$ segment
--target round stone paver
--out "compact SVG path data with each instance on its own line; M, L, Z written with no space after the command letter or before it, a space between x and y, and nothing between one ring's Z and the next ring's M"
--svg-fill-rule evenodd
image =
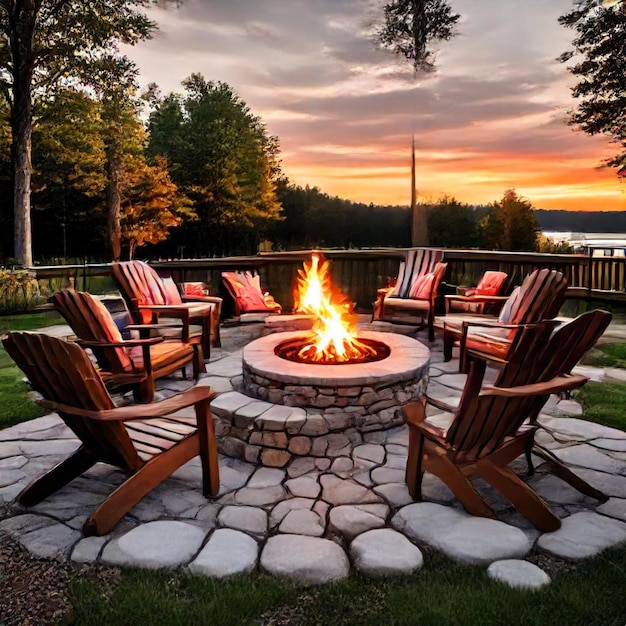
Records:
M190 563L188 568L190 572L218 578L239 574L250 573L256 566L259 549L257 542L245 533L230 529L219 529L214 531L206 545L194 560Z
M538 589L551 583L550 577L542 570L537 566L527 561L514 559L507 559L493 562L487 569L487 573L489 577L504 583L514 588L531 589Z
M141 525L114 539L104 547L101 559L108 564L143 567L153 569L164 567L175 567L188 562L199 549L206 535L206 531L196 525L187 522L177 521L155 521Z
M561 528L555 532L542 534L537 541L538 548L555 556L566 559L575 560L593 557L606 549L626 542L626 523L592 512L580 512L563 519Z
M283 575L304 582L316 584L324 583L345 578L349 575L350 566L347 556L341 547L332 541L325 539L295 535L277 535L268 540L262 552L260 561L262 569L274 575Z
M531 541L521 530L500 521L486 518L474 517L463 511L432 503L424 502L406 506L397 513L392 520L392 526L415 541L423 541L461 562L478 565L487 565L494 561L509 558L522 558L530 551Z
M388 575L401 575L410 574L420 569L423 564L422 552L403 535L392 529L382 528L368 531L358 536L352 543L350 547L350 552L357 569L367 574L383 576Z

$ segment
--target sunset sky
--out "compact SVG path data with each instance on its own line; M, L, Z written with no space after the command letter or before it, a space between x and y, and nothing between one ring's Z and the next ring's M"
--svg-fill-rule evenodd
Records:
M614 170L602 167L602 161L617 151L605 138L588 136L564 124L568 110L575 104L569 93L574 80L556 58L568 48L574 33L559 26L556 19L570 8L573 0L451 0L460 15L459 36L439 47L436 73L416 76L409 65L388 52L378 49L367 32L382 15L382 0L185 0L181 8L157 9L149 11L161 28L154 38L126 51L140 67L142 85L155 81L164 93L181 90L181 81L195 71L203 74L207 80L227 82L265 123L269 132L280 139L283 172L295 183L319 187L324 192L357 201L380 204L409 204L411 135L415 134L418 199L432 202L445 194L472 205L493 202L511 187L530 200L536 208L580 210L626 210L626 185L618 181Z

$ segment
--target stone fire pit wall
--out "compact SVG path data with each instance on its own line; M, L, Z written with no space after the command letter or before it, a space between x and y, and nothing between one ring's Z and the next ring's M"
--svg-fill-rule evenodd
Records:
M391 333L366 332L362 334L385 343L392 349L390 356L378 362L347 365L316 365L296 363L282 359L274 354L274 347L295 333L279 333L258 339L244 348L242 386L241 391L251 401L229 415L221 414L221 450L226 454L272 467L284 467L295 457L314 457L314 462L321 470L330 465L333 458L349 455L351 448L366 441L375 441L377 432L403 424L400 407L411 399L416 399L426 390L429 360L429 350L413 338Z

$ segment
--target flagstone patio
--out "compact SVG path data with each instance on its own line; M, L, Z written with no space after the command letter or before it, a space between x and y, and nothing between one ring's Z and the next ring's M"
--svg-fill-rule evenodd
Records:
M408 574L423 567L422 547L430 546L461 562L487 567L490 575L513 586L536 587L550 583L548 575L526 558L542 553L569 560L586 559L609 547L626 543L626 433L583 420L578 403L553 397L541 415L538 441L561 457L586 480L611 497L601 506L540 467L529 482L564 521L559 531L541 534L485 483L477 487L499 514L498 521L467 515L444 484L428 473L423 484L424 502L412 503L404 483L408 436L404 426L363 434L361 439L349 443L329 432L313 454L298 455L283 467L266 467L220 454L221 489L218 497L209 501L201 495L200 463L193 459L144 498L108 536L83 538L80 528L89 511L122 480L118 470L101 464L37 506L26 509L13 502L25 483L76 448L77 440L55 413L0 432L0 528L36 556L152 568L180 568L216 578L259 570L317 584L346 577L356 570L372 575ZM242 348L262 331L259 323L223 329L223 348L214 350L201 383L223 393L212 404L219 431L221 420L231 421L250 412L250 404L259 402L240 393ZM428 394L453 404L458 399L466 377L456 371L459 362L443 363L439 340L432 347ZM179 391L192 383L172 377L160 382L160 397ZM597 380L623 373L584 367L584 373ZM444 425L450 415L433 413L429 419ZM305 409L280 406L281 414ZM68 328L58 327L47 332L69 334ZM378 330L393 330L378 324ZM423 332L417 338L427 343Z

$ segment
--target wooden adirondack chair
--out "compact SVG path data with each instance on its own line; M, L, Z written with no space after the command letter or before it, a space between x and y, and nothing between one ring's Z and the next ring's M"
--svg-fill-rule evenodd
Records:
M268 293L263 293L260 282L260 275L248 271L226 271L221 274L223 283L233 300L235 317L240 317L247 314L280 314L282 311L282 306L274 300L272 296Z
M422 248L408 250L406 260L400 263L399 271L395 286L378 290L373 314L372 321L380 320L394 323L415 324L428 329L429 340L434 341L435 299L437 295L439 285L444 276L448 264L442 263L443 255L443 250Z
M154 395L154 380L168 375L177 370L183 370L188 363L192 363L194 378L198 378L200 372L206 371L201 346L179 340L165 340L158 338L124 340L110 313L102 303L89 293L64 290L53 295L50 300L55 308L65 319L79 339L82 346L91 350L96 358L103 380L112 388L132 388L137 402L152 402Z
M497 271L486 271L482 276L476 287L468 289L464 294L453 294L445 295L445 310L447 315L453 311L462 311L475 313L480 315L484 314L486 306L494 305L503 305L508 297L499 295L506 283L508 277L508 273Z
M564 300L567 287L567 281L562 273L555 270L541 269L533 272L525 279L522 285L514 290L505 303L497 320L481 320L475 319L445 320L443 330L444 361L450 361L454 344L458 341L460 345L459 365L461 371L468 372L469 356L500 362L506 359L514 337L522 325L534 323L543 320L551 319L557 315Z
M221 346L219 329L222 299L214 296L193 297L181 296L175 283L171 278L163 278L149 265L141 261L125 261L111 264L111 273L129 307L137 324L146 323L155 323L161 318L175 318L181 320L182 326L180 338L185 342L197 340L201 341L205 357L209 358L211 346ZM193 323L200 325L203 330L196 337L192 327Z
M201 461L204 496L216 496L219 489L218 454L209 403L214 396L209 387L197 387L154 404L116 407L88 356L79 346L44 334L19 332L9 334L3 338L4 348L28 378L33 388L43 396L41 404L58 413L82 443L72 455L32 482L20 494L17 499L24 507L37 504L85 472L98 462L108 463L129 474L128 478L99 505L84 523L84 535L102 535L108 533L124 515L150 491L186 462L199 454ZM187 407L194 407L193 417L187 412L176 414Z
M530 454L532 450L547 461L549 469L586 495L605 501L606 496L573 473L554 455L534 444L534 436L538 426L536 418L551 393L559 393L580 387L588 381L584 376L571 375L571 371L585 351L592 347L610 322L611 315L603 311L592 311L581 316L552 333L553 323L547 322L524 326L514 338L509 360L500 373L494 387L481 387L486 365L484 361L473 361L459 405L456 409L424 396L421 401L405 404L403 410L409 429L409 448L406 477L409 492L414 499L421 500L421 482L424 471L433 473L446 483L469 513L495 519L495 513L470 482L478 477L484 479L505 497L540 530L547 532L559 529L561 522L548 506L508 465L519 456L526 455L529 475L533 471ZM426 422L426 403L453 413L454 417L447 431Z

